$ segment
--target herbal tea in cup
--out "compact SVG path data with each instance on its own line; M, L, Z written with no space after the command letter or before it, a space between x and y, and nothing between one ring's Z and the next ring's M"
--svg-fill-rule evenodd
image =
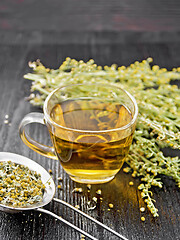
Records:
M121 168L128 153L132 140L138 112L138 108L135 99L126 91L113 85L91 84L77 84L63 87L55 90L48 96L44 104L44 114L38 113L31 113L25 116L20 125L20 135L23 141L32 149L48 157L59 160L64 169L73 180L82 183L87 183L91 184L108 182L116 175ZM53 147L48 147L36 142L28 136L25 130L25 125L33 122L45 123L49 131L51 138Z

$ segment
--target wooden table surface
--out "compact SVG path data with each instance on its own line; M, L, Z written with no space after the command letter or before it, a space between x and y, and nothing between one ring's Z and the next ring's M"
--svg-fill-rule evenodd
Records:
M52 5L45 1L39 1L12 1L8 0L0 2L0 141L0 151L11 152L23 155L32 159L43 166L47 170L52 169L54 182L58 185L58 177L63 177L62 190L56 190L55 197L62 199L75 206L79 205L81 210L92 216L131 240L180 240L180 196L178 187L172 179L163 176L164 185L162 189L153 188L154 196L159 213L159 218L153 218L147 209L144 214L139 211L140 206L145 206L137 189L140 179L135 179L121 170L112 182L101 185L94 185L89 193L86 185L76 183L71 180L64 171L58 161L45 158L34 152L22 143L19 136L18 127L21 120L27 113L42 110L32 106L24 99L29 95L31 82L24 79L23 75L30 71L28 61L39 59L48 67L57 68L67 56L78 60L82 59L86 61L93 58L98 65L109 65L113 63L126 66L137 60L141 61L149 56L153 57L155 64L169 69L180 66L180 6L179 1L151 1L138 1L136 6L135 2L125 1L76 1L52 1ZM0 212L0 240L41 240L81 239L81 235L52 217L33 211L23 213L11 214ZM118 238L70 210L52 201L46 208L92 234L99 239L118 239ZM32 128L32 137L45 144L51 144L46 128L35 124ZM98 189L102 191L103 202L98 201L97 209L88 212L87 202L95 196ZM75 187L83 187L83 193L71 193ZM7 114L9 115L9 123L5 125L4 121ZM109 211L108 203L113 203L114 208ZM145 222L141 222L141 216L146 218ZM134 182L134 186L129 186L130 181ZM175 153L180 156L179 150Z

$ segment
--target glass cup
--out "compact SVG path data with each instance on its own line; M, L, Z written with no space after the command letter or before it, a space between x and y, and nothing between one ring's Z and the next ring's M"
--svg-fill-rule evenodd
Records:
M136 121L138 113L138 109L137 104L133 96L126 91L116 86L108 84L76 84L62 87L55 90L49 95L45 101L43 108L44 114L40 113L30 113L25 116L20 124L19 131L22 141L32 149L41 154L49 158L59 160L63 168L74 181L89 184L95 184L104 183L112 180L121 168L129 151L135 129ZM44 145L34 140L27 134L25 126L34 122L46 125L50 134L52 142L52 147Z

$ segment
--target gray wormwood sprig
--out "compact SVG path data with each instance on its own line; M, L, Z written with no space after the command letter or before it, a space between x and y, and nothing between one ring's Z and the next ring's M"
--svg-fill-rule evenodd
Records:
M102 67L95 64L93 60L89 60L88 62L78 61L74 59L67 58L57 70L47 68L38 60L35 62L30 62L29 66L33 69L33 73L29 73L24 76L27 79L32 80L32 84L31 89L32 93L28 98L33 105L42 106L48 94L53 90L58 87L69 84L93 82L110 83L121 87L127 90L135 97L139 107L139 115L133 143L131 147L130 153L126 159L126 163L130 166L123 169L126 172L132 172L132 177L140 177L141 182L138 188L141 192L141 195L150 211L154 217L158 217L158 210L155 206L155 201L152 197L152 191L149 190L154 186L162 188L161 175L165 175L173 178L177 183L180 188L180 159L177 157L164 157L162 150L165 146L175 149L180 149L180 89L175 85L170 84L172 79L180 80L180 68L174 68L171 72L164 68L160 68L156 65L152 66L152 57L140 62L136 62L127 67L123 66L119 67L115 65Z

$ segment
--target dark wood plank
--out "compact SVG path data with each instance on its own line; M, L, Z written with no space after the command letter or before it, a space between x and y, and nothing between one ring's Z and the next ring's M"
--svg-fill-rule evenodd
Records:
M2 0L0 4L0 29L19 30L43 30L66 31L74 31L75 28L78 31L120 31L124 30L137 31L160 31L178 31L180 27L179 28L180 17L179 12L180 8L180 4L178 0L165 1L161 0L144 1L140 0L133 1L121 0L122 1L114 0L109 1L105 0L94 1L72 0L64 0L60 1L56 0L50 1L46 0L42 1L37 1L33 0L29 1L17 0Z
M102 46L106 45L117 44L130 44L153 43L179 43L180 39L180 31L174 31L170 32L166 31L154 32L149 32L148 29L145 31L136 31L138 32L130 31L111 31L113 30L107 31L80 31L73 30L75 31L69 31L57 32L53 30L40 30L38 31L34 30L30 31L26 30L0 30L0 40L1 44L10 45L29 45L33 46L42 45L69 45L67 44L76 45L76 44L89 45L98 44ZM176 58L179 55L175 55Z

